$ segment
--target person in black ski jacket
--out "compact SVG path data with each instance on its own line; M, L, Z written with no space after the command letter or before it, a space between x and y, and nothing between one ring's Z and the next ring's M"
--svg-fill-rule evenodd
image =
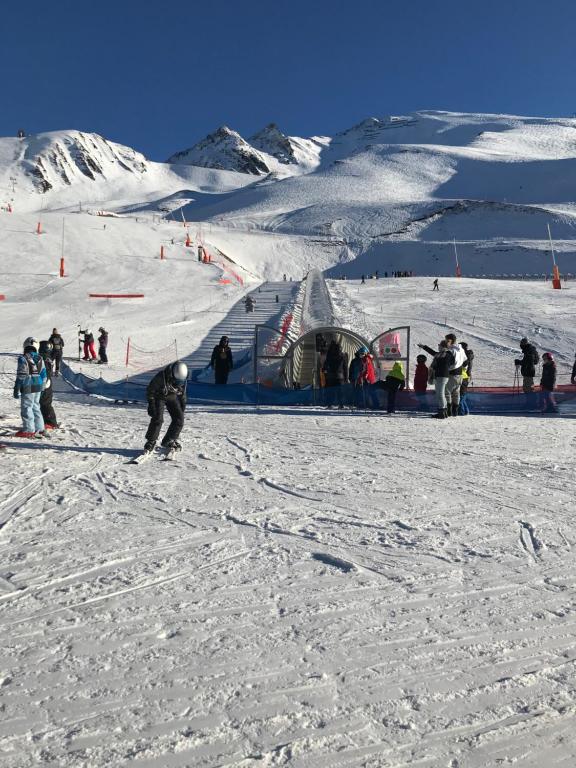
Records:
M418 346L434 356L429 369L429 383L434 384L437 404L437 413L433 415L434 418L443 419L448 417L448 407L446 393L446 387L448 383L450 372L454 367L455 363L455 357L454 352L448 347L448 342L444 339L439 343L438 352L434 352L430 347L419 343Z
M226 385L230 371L233 369L233 359L231 350L229 346L229 338L226 336L222 336L219 344L214 347L210 363L210 367L214 368L215 378L215 384L220 385Z
M48 340L52 347L51 355L54 362L54 370L53 372L55 376L59 376L60 370L60 366L63 354L64 341L62 336L61 336L56 328L53 328L52 334Z
M520 342L520 348L524 357L515 360L515 365L520 368L520 372L523 378L523 389L524 393L529 393L534 391L534 379L536 371L536 367L539 362L539 355L534 345L529 342L527 338L522 338Z
M556 384L556 365L552 353L547 352L542 355L543 363L540 385L541 391L541 409L543 413L558 412L558 408L553 394Z
M576 358L575 361L573 365L571 376L571 384L576 384Z
M342 350L340 345L337 341L333 340L329 344L324 363L323 370L325 376L326 388L328 388L327 404L328 408L337 402L340 409L344 408L343 387L348 380L348 357Z
M147 386L148 414L151 418L150 424L146 433L145 451L153 451L162 427L165 407L171 418L171 422L166 433L161 441L161 445L166 448L181 449L178 439L184 424L184 417L186 402L186 387L188 372L186 364L180 361L176 361L157 373Z
M40 406L46 430L53 430L59 427L53 405L53 388L52 384L53 368L54 365L52 355L53 351L51 342L47 340L42 340L39 345L39 353L44 362L47 376L43 390L40 396Z
M99 357L98 364L107 364L108 362L107 352L108 340L108 333L102 326L99 329L98 345L99 343L98 356Z

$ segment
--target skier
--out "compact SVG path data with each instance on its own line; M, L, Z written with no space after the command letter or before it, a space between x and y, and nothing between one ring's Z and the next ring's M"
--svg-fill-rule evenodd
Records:
M363 273L361 276L361 284L365 284L366 280L365 281L365 276Z
M576 354L575 357L575 361L573 365L571 376L571 384L576 384Z
M45 367L42 358L38 352L38 341L32 337L27 337L23 344L23 354L18 358L16 379L13 392L15 400L21 397L21 414L23 422L23 428L16 433L15 437L32 438L47 435L40 406L40 398L47 376Z
M420 354L416 357L417 364L415 371L413 386L415 393L419 395L425 393L427 389L429 371L426 365L427 359L426 355Z
M464 367L468 365L468 360L465 352L461 345L457 343L457 339L455 333L449 333L444 337L447 343L454 356L454 364L449 373L449 380L446 386L447 408L447 416L458 416L460 397L460 389L462 381L462 372Z
M376 374L373 359L367 347L362 347L356 353L349 367L348 378L353 387L353 405L359 408L367 405L367 399L370 407L376 409L379 407L377 396L373 389L376 382Z
M83 360L87 361L96 359L96 353L94 347L94 337L92 333L88 328L84 331L80 331L80 334L83 335L83 351L84 353Z
M251 296L246 296L245 301L244 299L246 313L249 313L254 312L255 304L256 303L255 299Z
M56 328L53 328L52 334L48 340L52 345L52 358L54 362L54 375L57 377L60 373L60 366L63 354L64 341L62 336L61 336Z
M541 389L540 398L540 405L543 413L558 413L558 408L553 395L556 383L556 365L552 353L547 352L542 355L543 362L541 379L540 384Z
M449 372L454 366L454 353L449 349L447 341L444 339L440 343L429 370L429 383L434 383L436 396L437 408L437 413L433 415L433 418L443 419L447 418L448 414L446 395L446 387L449 377ZM434 355L433 351L425 345L417 345Z
M384 383L387 393L387 413L395 413L396 407L396 396L397 392L404 389L405 385L405 375L401 361L396 361L393 366L390 372L386 377Z
M102 326L99 329L100 336L98 338L99 347L98 352L99 359L98 362L100 364L107 364L108 362L107 352L108 340L108 333Z
M338 409L344 409L342 386L348 381L348 360L340 345L336 340L332 340L328 348L323 368L325 377L326 387L329 388L327 408L333 406L335 399L338 403Z
M188 374L188 369L186 364L180 361L176 361L157 373L147 386L148 414L151 419L146 435L145 453L153 452L162 427L165 407L171 418L171 423L161 442L162 447L171 450L182 450L178 439L184 424L184 415L186 403L186 386Z
M468 403L468 387L470 383L470 377L465 366L462 371L462 381L460 387L460 399L458 409L458 415L461 416L469 415L470 411Z
M49 340L42 340L39 346L39 353L44 363L47 376L44 388L40 397L40 406L42 414L44 420L45 430L53 430L59 427L54 409L52 404L53 400L53 393L52 380L53 372L52 345Z
M438 278L435 278L433 282L433 291L439 291L439 287Z
M536 370L536 366L539 362L539 355L534 345L530 343L525 336L520 342L520 348L523 354L523 357L515 360L515 365L520 368L520 372L523 378L523 392L527 394L534 391L534 379Z
M231 350L229 346L229 338L226 336L222 336L218 345L214 347L210 363L210 367L214 369L215 377L215 384L220 385L226 385L230 371L233 369L233 359Z

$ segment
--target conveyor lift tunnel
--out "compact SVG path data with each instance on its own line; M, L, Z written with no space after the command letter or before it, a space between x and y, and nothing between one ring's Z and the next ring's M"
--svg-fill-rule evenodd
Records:
M341 327L337 324L330 296L323 277L317 269L308 274L300 336L292 340L275 327L264 325L257 325L255 331L254 380L264 386L294 389L320 389L324 384L322 372L327 349L332 340L338 342L350 363L358 350L364 346L373 354L377 378L384 379L396 361L403 362L407 381L409 381L410 343L410 326L401 326L385 330L370 342L354 331Z

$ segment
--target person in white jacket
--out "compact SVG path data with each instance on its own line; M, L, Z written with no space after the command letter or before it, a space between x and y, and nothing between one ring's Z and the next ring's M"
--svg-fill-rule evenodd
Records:
M454 356L454 366L449 372L449 378L446 387L447 410L449 415L457 416L460 400L460 389L462 382L462 371L467 363L467 356L465 351L457 341L457 337L454 333L450 333L445 336L448 347Z

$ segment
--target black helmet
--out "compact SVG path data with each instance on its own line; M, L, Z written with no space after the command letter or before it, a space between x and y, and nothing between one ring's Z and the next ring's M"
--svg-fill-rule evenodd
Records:
M50 341L46 340L41 340L39 346L39 353L42 354L50 354L53 348L53 344Z
M171 378L175 383L180 385L185 383L188 377L188 369L186 364L180 361L177 361L172 364L171 371Z
M525 346L529 343L527 338L525 337L523 337L520 341L520 346L521 348Z
M229 340L229 337L227 336L222 336L220 340L220 344L223 345L228 344Z

